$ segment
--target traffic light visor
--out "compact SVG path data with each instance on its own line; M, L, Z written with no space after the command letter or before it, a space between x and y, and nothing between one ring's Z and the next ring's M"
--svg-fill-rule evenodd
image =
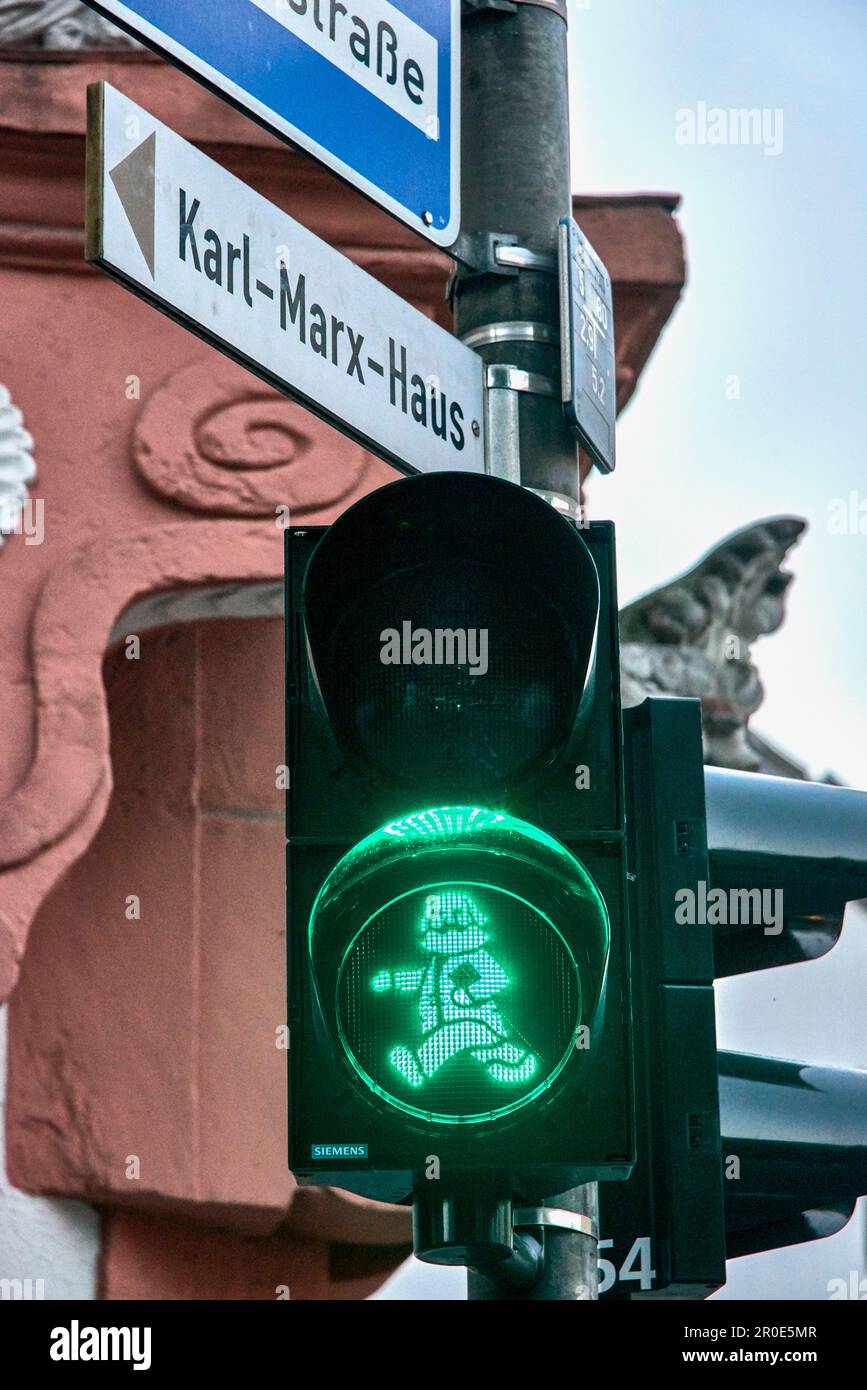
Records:
M315 681L342 749L383 779L425 796L478 797L482 791L495 795L551 763L573 734L585 696L589 702L599 604L599 580L590 553L576 530L547 503L514 484L490 477L443 473L408 478L378 490L350 508L326 533L309 563L304 585L305 622Z

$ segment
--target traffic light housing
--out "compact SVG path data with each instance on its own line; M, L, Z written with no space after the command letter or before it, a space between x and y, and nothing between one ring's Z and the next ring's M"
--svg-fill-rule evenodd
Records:
M708 768L706 776L710 881L733 907L726 921L713 925L716 978L817 960L833 948L839 937L847 903L867 897L867 793L858 789ZM825 1237L841 1229L852 1216L858 1197L867 1194L867 1071L720 1051L719 1070L727 1245L730 1257Z
M850 1218L858 1196L867 1193L867 1073L716 1049L712 980L816 959L831 949L839 936L846 904L867 895L867 794L855 790L701 766L700 706L692 700L653 699L624 714L633 898L633 950L638 1162L628 1182L600 1187L601 1298L704 1297L725 1282L725 1259L833 1234Z
M867 1089L864 1074L716 1051L713 981L720 976L815 958L834 945L846 902L867 894L867 795L847 790L703 768L699 702L655 697L621 715L613 531L607 522L579 526L525 489L491 477L434 473L400 481L364 498L330 527L287 532L290 1165L302 1181L329 1183L385 1200L415 1200L419 1248L447 1261L510 1248L508 1203L534 1204L585 1181L600 1181L602 1297L704 1296L725 1281L725 1258L838 1229L867 1184ZM435 1245L445 1228L428 1198L434 1189L450 1194L448 1208L478 1234ZM782 905L770 931L748 913L769 894ZM810 1108L823 1096L821 1125Z
M683 1297L704 1297L725 1280L725 1234L714 1001L713 927L699 920L687 926L674 921L678 891L708 880L708 865L701 717L699 701L655 696L624 712L626 781L629 831L632 986L635 1037L637 1161L629 1182L599 1186L600 1298L627 1299L673 1290Z
M303 1181L325 1182L388 1200L404 1200L436 1171L444 1187L477 1186L535 1201L586 1180L626 1176L634 1162L624 813L613 531L607 523L580 528L532 493L496 478L444 473L401 479L359 502L330 527L287 531L288 796L290 1165Z

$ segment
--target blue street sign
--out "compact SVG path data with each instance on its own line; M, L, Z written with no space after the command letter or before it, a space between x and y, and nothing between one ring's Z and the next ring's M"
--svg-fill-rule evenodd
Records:
M255 119L273 133L301 147L427 238L444 247L452 244L459 231L460 0L268 0L130 0L84 0L88 4Z

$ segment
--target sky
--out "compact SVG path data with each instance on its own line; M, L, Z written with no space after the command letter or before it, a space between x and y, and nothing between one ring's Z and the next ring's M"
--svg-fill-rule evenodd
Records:
M804 517L810 527L787 565L794 574L784 626L753 649L767 694L752 726L819 776L826 772L867 789L867 620L867 397L862 378L867 346L864 257L867 244L867 3L855 0L569 0L573 191L585 193L679 192L689 271L687 288L619 425L617 472L589 480L588 515L616 522L621 605L678 575L731 532L760 519L783 514ZM850 908L840 943L825 959L717 985L718 1041L723 1047L867 1068L867 1012L862 1001L867 970L867 913ZM836 1238L731 1262L724 1298L826 1299L829 1281L865 1269L864 1213ZM688 109L696 113L754 107L767 113L764 145L680 143ZM394 1298L465 1298L465 1275L408 1263L379 1296ZM856 524L841 533L844 501Z
M786 513L806 518L810 528L789 561L794 576L784 628L758 642L755 655L767 693L753 726L805 763L816 777L829 769L851 784L867 787L867 739L863 735L864 682L867 675L867 624L860 620L867 584L867 397L861 381L865 347L865 282L867 131L867 9L861 0L727 0L590 0L570 3L573 190L587 192L677 191L684 197L678 218L687 243L687 289L618 428L618 470L609 478L593 477L589 490L589 513L616 521L621 603L686 570L727 533L764 517ZM678 144L679 113L703 103L707 109L760 108L782 138L763 145ZM863 533L834 534L838 501L854 492L864 506Z

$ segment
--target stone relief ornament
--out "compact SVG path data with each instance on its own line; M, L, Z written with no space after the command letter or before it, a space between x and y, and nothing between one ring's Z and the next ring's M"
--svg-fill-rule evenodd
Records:
M22 413L12 402L8 389L0 382L0 547L4 542L5 537L21 529L22 517L29 498L28 484L36 477L36 467L32 454L33 438L24 427Z
M7 47L56 50L127 48L137 47L135 41L105 19L97 15L78 0L0 0L0 48Z
M760 743L752 738L747 724L762 702L764 693L759 674L751 659L751 645L758 636L776 631L784 620L786 592L793 576L781 568L786 555L803 533L807 522L795 517L778 517L755 523L724 539L687 574L628 605L620 613L623 705L636 705L649 695L664 694L701 698L706 763L754 772L765 767Z
M336 506L356 493L364 481L369 487L397 476L382 462L233 363L212 357L172 372L154 390L143 405L132 435L132 457L138 472L156 492L191 510L238 516L273 516L278 507L288 508L293 517Z

